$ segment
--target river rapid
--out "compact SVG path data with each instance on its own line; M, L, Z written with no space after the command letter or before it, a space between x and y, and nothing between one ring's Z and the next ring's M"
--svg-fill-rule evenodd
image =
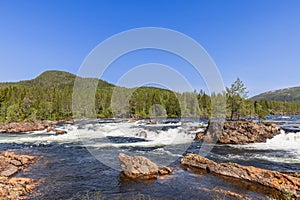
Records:
M193 141L197 131L203 131L207 123L207 119L182 119L162 120L155 124L151 124L148 119L134 122L109 119L83 120L71 125L66 123L57 127L68 132L64 135L57 135L53 132L40 131L32 133L4 134L0 134L0 150L36 155L39 160L27 170L17 174L17 176L33 178L42 181L37 188L37 192L28 196L29 199L94 199L98 197L106 199L214 199L218 198L237 199L232 196L225 196L219 191L231 191L251 199L266 199L271 196L273 191L266 188L248 183L201 172L188 170L180 166L179 160L186 152L198 153L202 143ZM271 116L266 119L273 122L286 123L283 131L265 143L258 143L243 145L215 145L206 157L216 161L229 162L234 162L245 165L250 165L273 170L293 172L300 171L300 116ZM120 152L132 155L141 155L149 158L159 165L169 165L177 169L172 175L160 177L156 180L142 181L125 179L120 177L120 170L118 156Z

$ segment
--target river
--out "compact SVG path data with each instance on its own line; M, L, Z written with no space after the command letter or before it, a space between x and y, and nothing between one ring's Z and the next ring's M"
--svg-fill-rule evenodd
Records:
M157 124L152 124L145 120L133 122L110 119L88 120L80 121L72 125L68 124L60 125L60 129L68 131L66 135L57 135L53 132L42 131L33 133L5 134L0 134L0 150L11 151L38 156L38 161L26 170L16 175L41 180L36 193L30 194L29 199L94 199L98 197L105 199L214 199L223 198L223 194L217 191L231 191L251 199L266 199L271 196L273 191L253 184L197 171L188 170L181 167L179 161L183 154L187 152L198 153L202 143L193 141L196 131L201 131L207 124L207 119L162 120ZM300 171L300 116L269 116L266 121L283 122L289 122L281 133L265 143L258 143L243 145L215 145L208 154L208 158L217 161L232 162L280 171ZM131 180L120 178L118 155L120 152L132 155L139 155L146 156L159 165L169 165L177 169L172 175L160 177L156 180L145 181ZM237 199L234 197L226 196L225 199Z

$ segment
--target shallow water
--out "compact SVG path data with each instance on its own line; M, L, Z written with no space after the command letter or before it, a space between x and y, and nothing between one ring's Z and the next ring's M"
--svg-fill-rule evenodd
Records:
M149 125L144 121L132 123L124 122L113 123L105 120L84 121L74 125L61 125L61 129L68 130L68 134L57 136L53 133L40 132L32 134L6 134L0 135L0 149L32 154L37 156L40 160L16 176L30 177L42 181L38 188L39 193L30 195L29 199L83 199L83 196L92 198L98 196L108 199L207 199L220 198L224 196L220 190L235 192L251 199L265 199L269 195L274 192L263 187L231 179L204 173L200 171L193 171L187 170L180 166L179 161L181 155L187 152L198 153L202 143L193 141L196 130L200 130L199 124L205 125L206 121L192 120L187 120L183 122L176 121L168 124ZM287 134L283 133L264 143L245 145L215 145L207 157L217 161L231 161L246 165L250 165L280 171L300 171L299 132ZM171 165L177 169L171 176L164 176L152 181L132 181L120 177L118 156L119 152L135 155L142 155L148 157L155 162L161 165ZM298 123L299 118L294 116L294 122ZM226 195L225 199L236 199ZM144 131L147 135L145 138Z

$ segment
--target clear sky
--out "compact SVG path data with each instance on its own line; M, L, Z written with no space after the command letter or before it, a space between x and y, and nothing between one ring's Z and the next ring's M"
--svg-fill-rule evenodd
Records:
M201 44L215 61L223 78L225 85L230 85L238 76L245 83L251 95L270 90L300 85L300 1L296 0L202 0L191 0L185 1L169 0L135 0L109 0L105 1L79 0L18 0L0 0L0 81L16 81L34 78L43 71L53 69L66 71L76 74L84 59L93 48L101 42L114 34L130 29L142 27L162 27L172 29L186 34ZM148 51L141 53L130 54L119 59L114 65L103 77L107 82L116 83L119 77L131 67L145 63L154 62L170 65L180 72L184 72L194 88L198 90L203 87L201 81L195 80L193 73L183 61L165 53L157 51Z

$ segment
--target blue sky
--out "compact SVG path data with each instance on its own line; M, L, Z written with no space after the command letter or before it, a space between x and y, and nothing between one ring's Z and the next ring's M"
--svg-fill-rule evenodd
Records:
M117 33L130 29L144 27L162 27L172 29L184 33L202 45L210 55L218 67L226 86L230 85L238 76L243 81L249 90L250 96L264 91L300 85L300 1L294 0L241 0L205 1L198 0L192 1L162 0L141 1L125 0L90 1L62 0L28 0L24 1L6 0L0 0L0 82L32 79L44 71L52 69L68 71L76 74L85 57L102 41ZM169 65L184 75L196 90L205 87L202 80L198 79L189 65L176 57L163 52L150 50L126 55L116 61L102 78L109 82L116 83L121 76L132 67L146 63L155 62Z

